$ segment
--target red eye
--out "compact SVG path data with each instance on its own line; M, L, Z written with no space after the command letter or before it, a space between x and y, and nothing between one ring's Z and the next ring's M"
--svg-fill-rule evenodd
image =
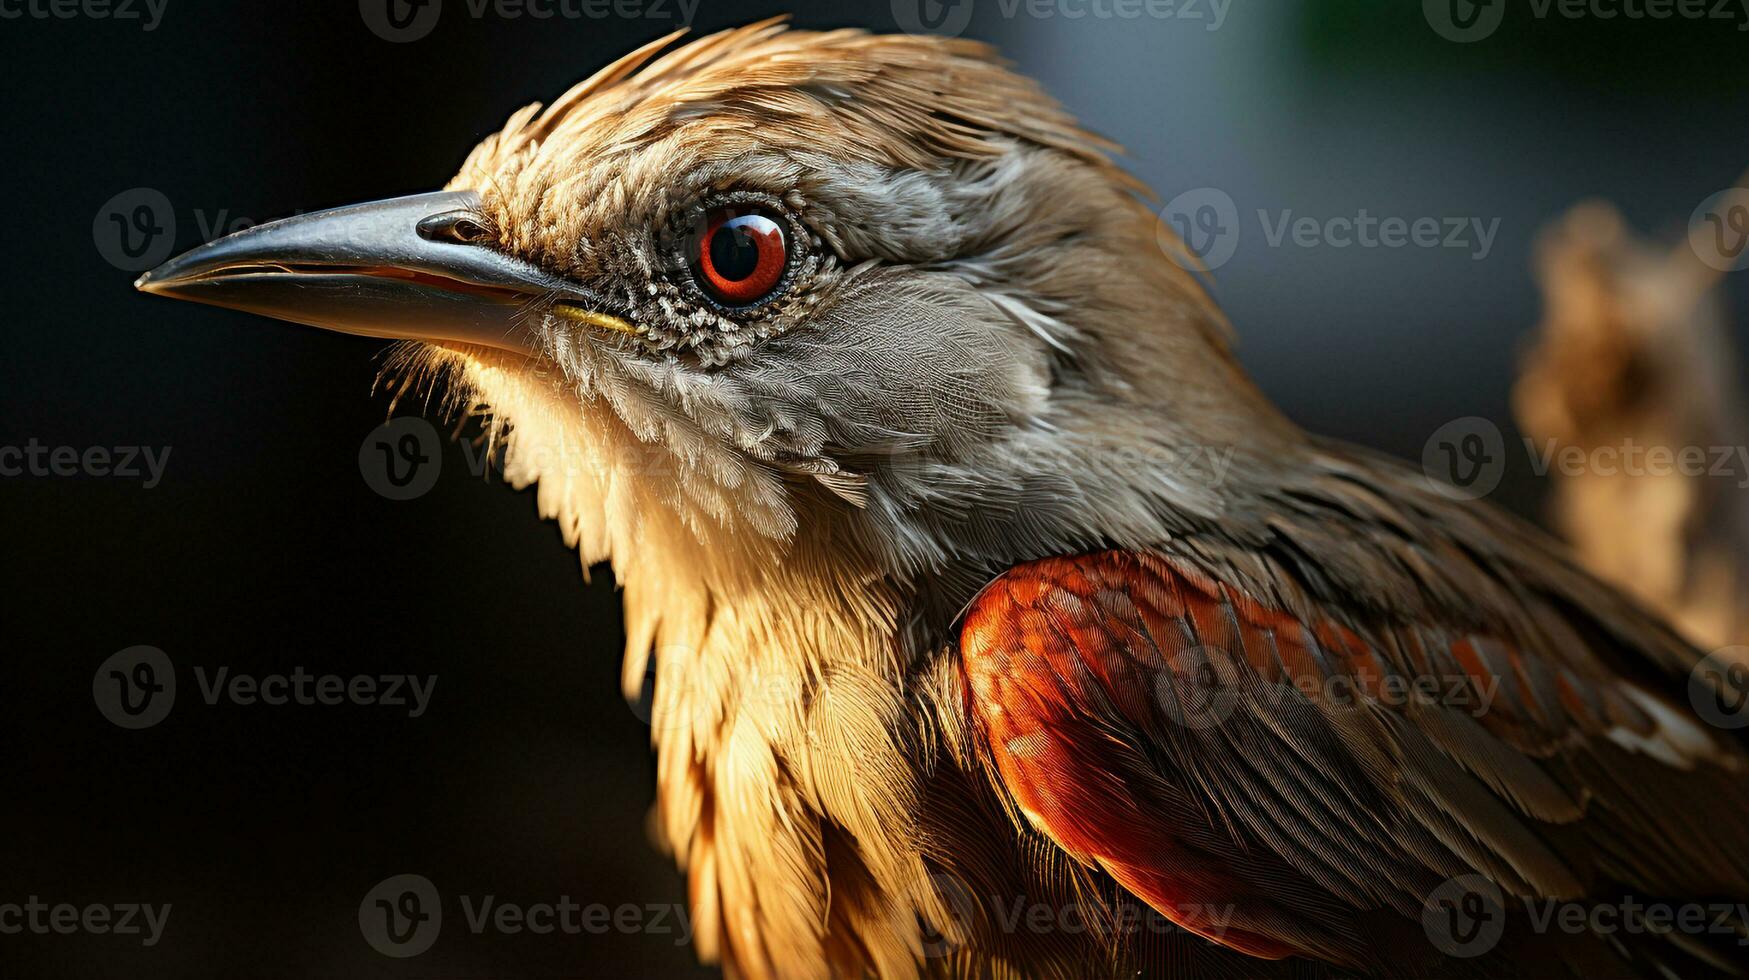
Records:
M744 306L758 302L772 292L781 282L787 261L787 252L782 225L772 218L758 212L741 212L728 208L718 208L709 212L706 231L699 243L693 262L695 279L704 290L722 303L733 306Z

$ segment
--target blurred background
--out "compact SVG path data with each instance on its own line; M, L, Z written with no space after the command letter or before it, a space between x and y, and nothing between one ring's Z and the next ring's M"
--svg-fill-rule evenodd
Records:
M481 472L445 429L436 484L411 500L388 499L361 477L360 448L389 414L389 398L372 390L384 345L135 294L134 271L249 222L442 185L472 145L519 105L552 97L621 52L684 25L705 32L788 9L799 26L933 29L991 41L1094 128L1128 147L1128 165L1167 201L1226 202L1213 286L1240 335L1240 355L1264 388L1302 425L1416 461L1442 424L1477 415L1515 439L1509 396L1518 357L1543 311L1531 263L1538 230L1585 198L1611 200L1636 232L1679 247L1697 207L1749 166L1748 10L1723 19L1644 19L1535 12L1537 5L1347 0L905 0L789 6L726 0L326 1L245 5L187 0L0 0L9 231L0 332L0 447L147 447L163 464L157 477L98 476L0 476L6 812L0 818L0 903L171 905L161 937L0 932L0 976L703 977L681 925L569 935L470 931L457 900L639 908L642 921L684 900L683 882L643 830L654 789L646 723L618 694L620 615L609 575L587 576L531 500ZM435 677L428 706L207 704L196 677L289 674ZM404 960L379 954L360 933L359 905L378 883L401 873L425 876L445 898L443 932L427 952ZM105 658L140 644L163 650L179 684L173 711L151 727L130 731L98 710ZM1440 246L1372 247L1274 236L1283 220L1361 217L1439 220ZM1547 485L1510 453L1495 502L1536 518ZM1722 279L1731 310L1746 309L1749 275ZM1448 218L1467 231L1444 245Z

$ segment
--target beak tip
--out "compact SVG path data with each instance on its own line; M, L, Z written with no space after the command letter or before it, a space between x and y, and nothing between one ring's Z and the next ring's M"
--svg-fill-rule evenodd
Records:
M138 291L154 295L162 294L171 283L172 278L163 274L164 270L162 266L140 274L133 282L133 287Z
M136 290L150 295L181 298L176 288L186 282L188 278L178 269L172 267L180 260L175 259L142 273L131 283Z

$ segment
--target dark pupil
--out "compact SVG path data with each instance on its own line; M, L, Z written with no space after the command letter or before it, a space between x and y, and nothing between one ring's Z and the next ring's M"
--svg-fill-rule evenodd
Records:
M758 265L759 253L753 231L746 223L730 222L718 228L709 243L711 263L714 270L724 280L735 282L744 280L753 275Z

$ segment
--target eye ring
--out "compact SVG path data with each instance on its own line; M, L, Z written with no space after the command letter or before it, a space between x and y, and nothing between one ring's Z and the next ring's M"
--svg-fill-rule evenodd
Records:
M754 307L774 297L783 286L789 265L789 236L784 219L759 207L720 205L705 212L704 233L688 246L687 260L694 281L707 296L726 307L740 309Z

